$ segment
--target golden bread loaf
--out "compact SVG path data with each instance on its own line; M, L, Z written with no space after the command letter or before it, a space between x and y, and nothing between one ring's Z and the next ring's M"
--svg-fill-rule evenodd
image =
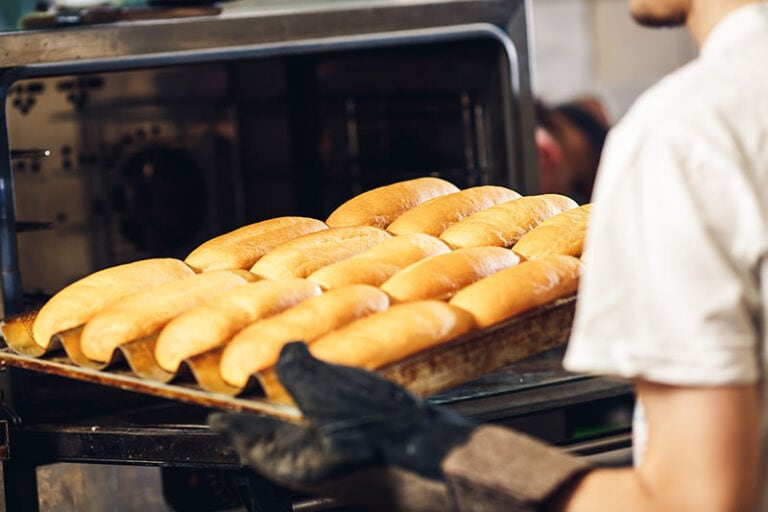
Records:
M189 276L127 296L111 305L97 314L86 323L81 336L81 348L84 355L94 361L105 362L109 361L114 350L121 345L158 332L167 322L182 313L233 287L255 280L255 276L244 270L220 270Z
M232 386L241 387L245 385L250 375L274 365L284 344L291 341L302 340L308 343L321 336L357 319L386 309L389 304L387 295L375 287L365 285L354 285L329 291L317 297L310 298L279 314L251 324L234 336L224 349L220 361L220 373L223 379Z
M251 272L262 277L273 279L299 277L304 278L321 268L363 252L388 239L392 236L383 229L369 226L350 226L333 228L301 236L285 243L275 248L264 256L251 268Z
M265 254L282 243L302 235L326 229L327 225L319 220L303 217L289 217L270 219L244 226L235 230L213 238L205 242L192 251L185 260L186 263L199 271L205 271L229 269L248 269L260 258Z
M434 177L424 177L399 182L375 188L362 193L346 201L333 211L326 220L328 226L333 227L366 225L385 228L396 218L404 212L432 198L458 191L458 187L445 180Z
M395 219L387 228L391 233L399 235L414 233L424 233L434 236L438 236L449 226L477 212L499 203L508 201L521 197L517 192L502 186L487 185L469 188L432 199L407 211Z
M104 269L91 274L69 285L58 292L40 309L33 323L33 336L36 343L43 347L48 347L51 337L56 333L82 325L99 312L118 300L140 291L193 275L194 271L187 265L178 259L166 258L156 258L137 261Z
M513 267L502 270L471 285L458 292L448 303L468 311L473 315L478 326L482 328L489 326L533 308L576 292L578 287L581 263L577 258L563 255L546 255L534 260L525 261Z
M299 278L282 280L264 280L246 284L232 288L193 308L172 319L159 333L155 347L155 358L160 367L169 372L175 372L183 360L211 349L225 343L239 331L257 320L274 315L295 305L311 297L321 295L321 288L315 283Z
M386 310L353 322L344 327L319 338L310 345L310 350L315 357L331 363L355 366L373 370L402 359L413 354L445 342L470 331L476 326L470 313L441 301L417 301L392 306Z
M530 260L551 254L563 254L578 257L582 254L588 225L589 213L592 205L588 204L564 212L551 217L526 234L522 236L512 248L512 250L526 259Z
M411 264L428 257L450 252L448 246L438 239L429 235L418 233L407 235L395 236L364 252L352 257L332 264L322 268L309 275L308 279L317 282L322 288L326 290L354 284L366 284L378 286L400 270Z
M446 242L453 248L484 246L496 246L510 248L526 233L542 222L556 214L578 207L575 201L565 196L556 194L545 194L523 197L499 204L478 212L449 227L440 235L440 239Z
M508 249L497 247L472 247L430 257L412 264L395 274L382 284L380 288L388 294L394 302L403 302L429 299L446 300L453 296L456 292L478 280L511 266L516 265L520 260L518 256Z

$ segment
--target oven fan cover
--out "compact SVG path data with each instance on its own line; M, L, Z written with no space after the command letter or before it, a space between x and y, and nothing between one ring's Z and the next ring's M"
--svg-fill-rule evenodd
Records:
M113 219L113 225L124 239L132 244L137 251L158 254L170 253L190 243L203 228L207 206L206 180L204 171L190 152L185 149L165 144L153 144L142 148L124 158L110 184Z

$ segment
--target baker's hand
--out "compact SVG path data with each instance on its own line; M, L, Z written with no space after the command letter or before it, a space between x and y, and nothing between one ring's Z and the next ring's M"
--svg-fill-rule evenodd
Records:
M236 413L215 413L208 419L213 429L225 433L231 438L243 460L269 478L294 488L307 489L361 470L378 466L399 468L431 480L440 481L444 478L440 468L442 460L451 449L467 440L476 425L457 414L428 405L399 386L373 373L355 368L327 364L312 357L304 343L295 342L284 346L276 368L280 381L293 398L305 418L305 423L297 424L259 415Z

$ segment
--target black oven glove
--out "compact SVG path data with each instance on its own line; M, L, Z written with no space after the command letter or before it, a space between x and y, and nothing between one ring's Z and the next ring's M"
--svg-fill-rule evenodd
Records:
M296 342L284 346L276 369L278 377L303 414L305 422L298 424L253 414L219 413L211 415L209 422L212 428L229 436L243 461L267 477L287 487L341 500L348 504L362 506L367 510L424 512L431 511L484 511L529 512L545 509L550 500L590 468L585 462L510 429L489 425L479 425L450 411L427 404L397 385L375 374L360 369L328 364L313 358L304 343Z
M255 415L218 413L210 417L212 429L227 433L246 462L274 480L298 487L316 484L370 466L396 466L429 479L442 480L441 462L449 451L466 440L475 427L473 422L453 412L428 405L399 386L373 373L356 368L328 364L312 357L304 343L294 342L286 345L281 353L276 369L280 381L293 398L306 420L304 424L296 424L269 417Z

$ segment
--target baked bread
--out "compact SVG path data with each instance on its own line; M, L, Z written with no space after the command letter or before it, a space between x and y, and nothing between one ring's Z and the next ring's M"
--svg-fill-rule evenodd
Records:
M534 260L526 261L485 278L461 290L448 303L472 313L478 326L484 328L561 297L577 292L581 263L577 258L564 255L546 255Z
M184 261L198 271L206 271L228 269L249 269L260 258L265 254L282 243L302 235L326 229L327 225L319 220L303 217L277 217L276 218L254 223L216 237L205 242L192 251Z
M240 330L257 320L271 316L289 308L311 297L321 295L321 290L318 285L304 279L287 279L285 280L264 280L246 284L228 290L172 319L159 333L155 347L155 358L160 367L169 372L176 372L183 360L216 347L225 343Z
M508 267L516 265L520 260L518 256L510 250L498 247L474 247L472 248L458 249L452 252L427 258L413 264L395 274L381 285L381 289L387 293L394 302L401 302L430 299L447 300L458 291L476 281Z
M557 214L578 207L577 203L566 196L555 194L545 194L523 197L499 204L478 212L449 227L440 235L440 239L447 243L453 248L458 248L482 246L496 246L510 248L516 243L519 238L545 220Z
M33 340L42 347L47 348L53 334L82 325L99 312L113 303L129 295L173 281L193 275L193 270L179 259L165 258L156 258L137 261L104 269L91 274L69 285L58 292L40 309L33 323Z
M173 318L227 290L254 280L255 276L244 270L220 270L189 276L127 296L111 305L97 314L86 323L81 336L81 348L84 355L93 361L104 362L109 361L114 350L119 346L157 332Z
M428 257L451 252L446 244L434 237L419 233L393 237L355 256L332 264L315 271L307 278L317 283L326 290L354 284L366 284L378 286L400 270L411 264Z
M477 212L499 203L508 201L521 197L517 192L502 186L487 185L469 188L432 199L403 213L388 226L388 231L398 235L413 233L423 233L438 236L449 226Z
M592 205L588 204L564 212L551 217L529 232L522 236L512 248L512 250L526 259L530 260L551 254L563 254L578 257L582 254L588 225L589 213Z
M422 177L403 181L375 188L362 193L346 201L333 211L326 220L328 226L333 227L366 225L385 228L396 218L404 212L432 198L458 191L458 187L445 180L434 177Z
M354 285L329 291L320 296L311 298L279 314L252 324L236 334L223 350L220 362L220 375L229 384L236 387L241 387L245 385L251 374L274 365L284 344L291 341L302 340L308 343L321 336L357 319L386 309L389 304L386 294L374 287L366 285Z
M333 228L301 236L285 243L272 250L263 257L251 268L251 272L262 277L273 279L298 277L305 278L317 270L328 265L356 255L367 250L391 237L384 229L368 226L353 226Z
M319 338L308 347L315 357L331 363L361 367L370 370L374 370L403 359L413 354L445 342L470 331L475 327L472 315L465 311L441 301L418 301L390 306L391 308L351 323L344 327Z

